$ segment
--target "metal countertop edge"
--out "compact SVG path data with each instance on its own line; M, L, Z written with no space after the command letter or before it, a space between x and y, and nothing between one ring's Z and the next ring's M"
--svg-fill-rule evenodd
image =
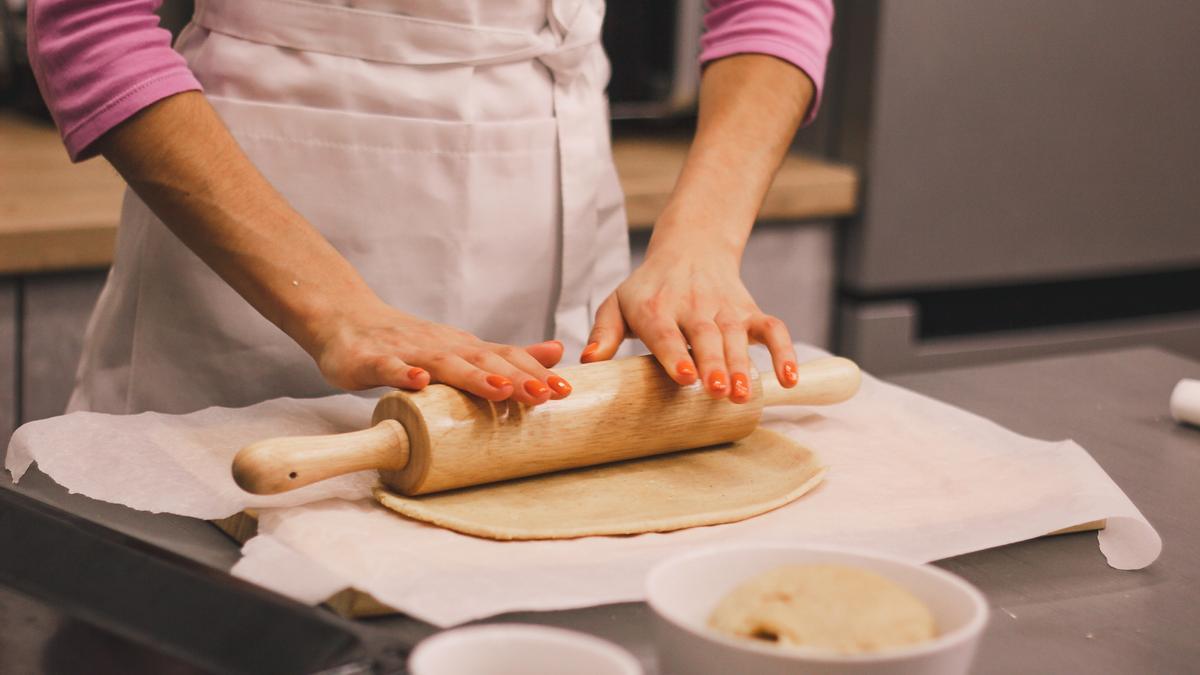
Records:
M404 660L414 644L378 631L369 631L328 612L304 605L189 559L10 490L0 489L0 555L0 583L61 609L65 613L208 670L223 673L303 672L336 674L404 672Z

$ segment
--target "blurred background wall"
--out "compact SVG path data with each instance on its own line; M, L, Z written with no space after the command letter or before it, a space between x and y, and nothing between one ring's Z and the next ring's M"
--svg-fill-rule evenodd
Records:
M840 229L837 346L879 373L1134 343L1152 343L1200 357L1200 109L1200 4L1159 0L1147 2L1013 0L963 3L950 0L840 2L834 79L838 90L823 113L828 130L821 147L831 156L853 163L863 173L858 213Z

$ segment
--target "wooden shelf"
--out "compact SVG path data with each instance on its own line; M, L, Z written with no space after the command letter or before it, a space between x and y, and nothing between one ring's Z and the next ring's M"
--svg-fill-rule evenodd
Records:
M765 199L759 215L760 220L781 220L792 221L853 215L857 207L858 175L854 168L813 157L795 154L786 159ZM684 139L624 138L613 141L614 158L626 197L626 208L631 230L649 229L666 203L686 156L688 144Z
M118 174L102 158L75 165L71 163L54 127L0 114L0 216L0 274L12 274L106 267L111 262L124 185Z
M119 176L102 158L75 165L70 162L54 128L5 114L0 117L0 221L0 275L103 268L111 263L124 186ZM802 155L792 155L785 162L765 200L760 216L764 220L800 220L843 216L855 213L859 177L853 168ZM627 211L631 230L648 230L667 200L686 155L687 145L684 139L624 138L614 141L614 156L627 200Z

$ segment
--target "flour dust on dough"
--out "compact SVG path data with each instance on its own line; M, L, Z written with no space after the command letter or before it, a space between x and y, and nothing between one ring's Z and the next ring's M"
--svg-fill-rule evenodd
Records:
M374 494L383 505L405 516L473 536L501 540L565 539L599 535L625 535L666 531L745 520L794 501L818 484L824 473L812 451L777 433L760 429L735 443L415 497L405 497L381 487Z

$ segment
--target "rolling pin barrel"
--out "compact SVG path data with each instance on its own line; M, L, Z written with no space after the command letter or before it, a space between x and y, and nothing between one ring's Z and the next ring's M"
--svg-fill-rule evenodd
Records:
M844 401L856 392L861 374L853 362L839 358L820 359L798 366L798 385L785 389L770 376L751 375L752 401L742 404L712 398L699 383L683 388L672 381L651 357L642 357L586 365L561 370L575 390L568 398L532 408L513 402L490 402L442 385L431 385L419 393L391 392L380 399L375 410L372 429L327 437L277 438L247 446L234 461L234 477L245 490L261 494L280 492L343 473L376 468L387 487L406 495L416 495L735 441L756 429L764 405L818 405Z

